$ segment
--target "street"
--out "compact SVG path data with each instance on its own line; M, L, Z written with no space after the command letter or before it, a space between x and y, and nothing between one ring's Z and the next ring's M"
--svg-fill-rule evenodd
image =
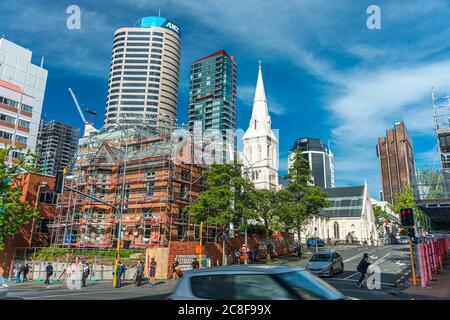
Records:
M349 297L365 300L381 300L412 299L413 297L398 294L405 282L409 280L410 264L409 249L408 245L397 245L376 247L366 246L343 246L333 247L344 259L344 272L332 278L322 278L327 282ZM49 288L42 283L33 283L16 285L15 283L10 284L9 299L41 300L77 300L81 299L90 300L100 299L104 300L125 299L149 299L153 300L164 299L171 293L177 282L172 280L159 280L154 287L149 287L147 283L141 287L137 287L131 282L126 283L122 288L114 289L110 281L104 282L89 283L89 287L78 290L69 290L64 282L50 284ZM366 287L358 288L356 284L359 278L359 274L355 269L365 251L369 254L369 261L375 266L379 267L381 272L381 288L370 290ZM294 256L283 257L275 260L274 264L305 267L315 249L306 249L302 260Z

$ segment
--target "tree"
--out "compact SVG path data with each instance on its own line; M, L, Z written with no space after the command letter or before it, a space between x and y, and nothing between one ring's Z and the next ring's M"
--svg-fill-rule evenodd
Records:
M231 222L237 224L241 224L242 218L247 219L257 218L254 210L255 202L254 186L251 182L242 177L241 167L236 164L213 164L209 170L205 172L206 184L206 190L191 204L184 208L184 212L189 214L194 221L200 222L202 221L211 224L225 225Z
M264 233L266 237L269 237L278 221L278 217L280 212L281 198L279 195L279 193L273 190L255 190L255 209L259 219L262 223L265 231Z
M408 184L402 192L394 194L394 205L388 205L393 212L398 215L401 208L414 208L414 217L415 223L418 228L424 228L427 224L427 219L425 215L421 209L416 204L414 193L412 186Z
M327 194L318 187L314 186L312 181L309 163L303 156L303 155L298 149L294 154L294 160L286 177L289 181L287 188L279 193L280 203L278 214L285 230L296 230L299 237L303 228L307 223L311 215L319 213L320 209L328 206Z
M378 232L381 233L383 232L386 219L388 219L388 213L379 206L377 205L373 205L373 212L375 220L376 227Z
M26 154L14 160L10 157L13 151L21 151L21 149L9 147L0 150L0 239L0 251L4 249L7 244L14 236L20 228L28 224L30 220L39 216L39 212L26 201L21 201L22 193L22 186L19 178L22 173L38 173L39 171L36 165L36 156L28 150Z

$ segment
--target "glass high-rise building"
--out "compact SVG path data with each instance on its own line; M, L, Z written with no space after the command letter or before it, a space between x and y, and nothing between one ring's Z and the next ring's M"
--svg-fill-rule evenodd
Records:
M223 153L219 156L226 162L235 159L236 147L236 139L235 135L236 123L236 116L237 68L234 57L227 54L223 49L197 60L191 64L190 79L189 106L188 124L189 131L194 133L194 140L199 138L198 133L205 135L205 132L219 132L223 141Z
M114 35L105 118L105 128L112 127L117 123L123 125L132 126L144 122L155 127L161 122L175 122L177 110L181 47L180 28L170 20L160 17L150 16L139 19L133 27L119 28Z
M316 138L301 138L296 140L292 152L289 156L288 161L288 166L291 167L294 159L293 160L294 151L299 149L305 158L309 162L313 180L315 186L318 186L324 189L335 187L334 162L334 157L329 147L321 142L321 140Z
M75 155L77 151L78 143L80 132L79 128L74 127L55 120L47 122L43 122L39 131L37 147L37 162L39 166L44 174L55 175L60 172L66 167L69 173L72 173L75 163Z

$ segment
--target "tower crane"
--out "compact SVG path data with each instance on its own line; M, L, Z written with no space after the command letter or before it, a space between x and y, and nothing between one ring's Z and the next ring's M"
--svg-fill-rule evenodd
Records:
M68 87L68 90L70 93L77 108L83 122L84 126L84 130L83 137L89 136L92 132L96 132L98 131L93 125L92 120L96 113L95 111L88 109L84 110L91 115L91 118L87 121L84 115L76 97L72 89Z

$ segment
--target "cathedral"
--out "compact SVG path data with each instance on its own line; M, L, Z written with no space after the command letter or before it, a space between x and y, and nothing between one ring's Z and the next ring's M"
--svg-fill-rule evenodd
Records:
M271 128L271 119L269 115L267 102L262 74L261 63L259 63L259 69L251 119L248 128L243 137L244 147L243 155L244 169L244 175L254 184L257 189L268 189L279 190L278 173L278 141Z

